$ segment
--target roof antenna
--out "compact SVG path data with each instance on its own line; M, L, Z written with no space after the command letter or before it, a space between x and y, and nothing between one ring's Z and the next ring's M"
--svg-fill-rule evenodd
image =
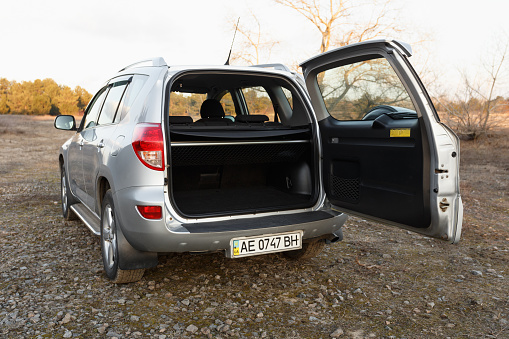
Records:
M235 38L237 32L240 19L240 17L239 17L237 22L235 30L234 35L231 46L229 53L228 58L225 64L226 65L230 65L230 59L232 51Z

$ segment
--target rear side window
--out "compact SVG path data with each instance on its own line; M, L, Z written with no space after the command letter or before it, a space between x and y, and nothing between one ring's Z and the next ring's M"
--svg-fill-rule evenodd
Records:
M249 115L265 115L269 117L269 121L276 121L274 108L271 100L267 92L264 87L249 87L241 89L249 111Z
M291 108L293 109L293 99L292 92L288 89L284 87L281 87L282 90Z
M200 109L202 104L207 98L206 94L191 93L179 92L171 92L170 104L169 111L169 116L190 116L195 122L201 118L200 113Z
M83 126L84 126L84 129L96 126L97 125L96 121L101 108L104 101L104 99L108 91L108 87L106 87L101 90L95 98L87 112Z
M115 83L111 86L100 114L98 122L98 125L108 124L113 123L114 118L128 83L127 81L122 81L124 82L119 82Z
M233 118L236 114L235 109L235 107L232 96L230 92L228 92L221 98L220 102L222 105L224 109L225 113L225 115L233 116Z
M114 121L116 123L122 120L126 117L138 95L145 84L149 76L141 75L134 75L131 82L127 88L118 108Z

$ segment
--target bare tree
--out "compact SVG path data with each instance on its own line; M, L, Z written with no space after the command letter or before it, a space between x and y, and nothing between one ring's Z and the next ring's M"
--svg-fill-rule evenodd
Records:
M320 52L325 52L331 47L342 46L375 38L392 34L400 31L395 18L391 16L391 0L386 0L382 3L374 2L370 2L369 9L367 4L363 5L351 0L275 0L275 2L295 10L301 14L307 19L319 30L321 37ZM363 17L358 16L359 10L363 10ZM367 11L371 8L370 12Z
M328 111L336 118L340 120L359 120L375 106L384 105L395 105L412 110L414 109L409 96L398 77L388 62L384 59L376 59L370 60L362 61L328 70L322 74L317 80Z
M241 48L235 48L231 60L234 62L241 62L245 64L252 65L263 63L269 60L273 47L280 42L271 39L270 37L263 33L262 27L259 20L252 11L248 19L242 18L237 26L237 19L232 24L233 28L236 29L243 39L239 44Z
M472 76L466 72L462 72L463 83L452 100L443 95L436 99L439 103L448 114L448 120L460 135L470 139L475 139L480 136L487 134L493 126L494 122L492 118L493 113L499 111L503 106L507 106L507 102L500 97L496 97L496 88L500 80L505 64L506 64L509 50L509 38L504 43L500 44L489 60L483 63L484 75L479 74Z

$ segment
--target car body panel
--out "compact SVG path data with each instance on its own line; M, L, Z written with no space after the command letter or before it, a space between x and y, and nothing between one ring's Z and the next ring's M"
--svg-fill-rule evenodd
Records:
M81 133L76 133L69 141L68 145L65 149L65 156L64 154L67 175L68 175L70 187L71 192L81 200L86 200L86 192L83 171L83 156L82 152L83 138Z
M116 192L118 202L124 206L123 213L119 216L122 220L124 234L126 238L133 247L142 251L171 252L205 252L221 250L229 248L231 238L241 236L252 236L276 233L283 233L296 230L303 230L305 239L314 238L339 232L347 217L345 214L329 211L330 216L316 221L279 226L258 227L247 229L238 228L228 231L209 231L191 232L186 228L195 223L191 222L187 224L173 222L171 215L166 210L162 220L145 220L134 207L138 204L157 205L164 201L163 196L165 195L163 186L152 186L150 187L133 187ZM238 221L244 219L254 220L258 219L262 221L271 214L251 216L235 219ZM220 223L226 221L219 218L195 221L203 225L215 221ZM286 214L296 215L295 210ZM230 218L229 222L234 221Z

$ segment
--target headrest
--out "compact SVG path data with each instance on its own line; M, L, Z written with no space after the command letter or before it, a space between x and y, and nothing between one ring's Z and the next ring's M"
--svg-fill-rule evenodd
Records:
M211 118L224 118L225 116L224 110L222 106L219 101L212 99L206 99L202 104L200 110L200 115L202 119Z

